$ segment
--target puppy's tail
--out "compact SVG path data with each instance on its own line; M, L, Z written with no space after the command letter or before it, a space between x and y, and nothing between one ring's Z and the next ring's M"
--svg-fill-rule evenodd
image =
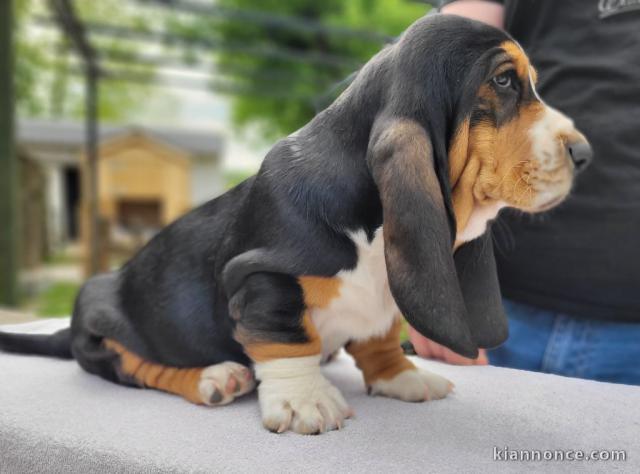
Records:
M41 355L49 356L67 359L72 359L71 346L71 332L70 327L49 335L37 334L19 334L0 332L0 350L13 353Z

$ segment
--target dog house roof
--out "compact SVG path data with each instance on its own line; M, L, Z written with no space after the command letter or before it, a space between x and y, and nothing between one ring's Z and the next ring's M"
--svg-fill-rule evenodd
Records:
M175 128L145 127L134 125L101 125L99 131L101 142L123 135L134 133L140 133L151 137L196 156L209 155L217 155L222 152L224 140L220 133L210 129L185 129ZM83 123L66 121L32 120L20 120L17 125L17 140L19 145L28 146L62 148L71 151L79 152L84 147L85 139L85 128Z

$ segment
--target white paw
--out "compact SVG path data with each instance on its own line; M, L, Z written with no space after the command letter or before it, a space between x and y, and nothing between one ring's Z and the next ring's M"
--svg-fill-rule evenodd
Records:
M381 395L406 401L414 402L441 399L445 397L453 388L453 384L445 378L425 370L417 369L410 369L400 373L393 378L386 380L380 379L373 382L369 388L371 395Z
M228 404L236 398L249 392L255 387L255 381L250 369L238 363L229 361L206 367L201 375L198 387L200 395L204 404L212 406Z
M340 429L345 419L351 416L351 411L340 392L322 375L319 365L321 356L310 356L275 360L256 364L256 376L261 381L258 390L263 422L264 426L271 431L280 433L289 430L302 434L316 434L335 429Z

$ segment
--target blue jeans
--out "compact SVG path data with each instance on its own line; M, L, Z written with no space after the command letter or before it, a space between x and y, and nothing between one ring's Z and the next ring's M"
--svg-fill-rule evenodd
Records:
M617 383L640 385L640 323L609 322L584 319L540 309L505 299L504 304L510 326L510 335L506 343L498 348L489 352L490 363L493 365Z

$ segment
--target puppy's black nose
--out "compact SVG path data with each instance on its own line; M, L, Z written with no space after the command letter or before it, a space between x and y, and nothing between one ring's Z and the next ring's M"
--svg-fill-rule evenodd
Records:
M575 167L576 172L580 172L584 170L588 165L591 161L593 157L593 151L589 143L585 141L581 141L577 142L569 143L566 146L571 159Z

